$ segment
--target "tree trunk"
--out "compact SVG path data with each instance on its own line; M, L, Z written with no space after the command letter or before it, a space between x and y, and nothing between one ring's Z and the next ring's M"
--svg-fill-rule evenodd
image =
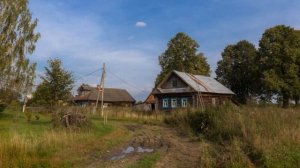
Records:
M297 96L294 101L295 101L295 107L297 107L299 103L299 98Z
M282 108L288 108L289 104L289 95L285 92L282 93L283 97L283 103Z

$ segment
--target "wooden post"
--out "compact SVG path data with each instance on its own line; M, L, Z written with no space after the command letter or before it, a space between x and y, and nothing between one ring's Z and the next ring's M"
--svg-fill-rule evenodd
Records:
M104 114L104 99L103 101L104 97L104 87L105 73L106 73L105 70L105 63L103 63L103 69L101 81L102 92L100 93L102 93L101 98L102 99L101 102L101 115L104 116L104 124L108 123L107 122L107 111L105 115Z
M100 90L101 92L101 116L102 116L104 120L104 124L108 123L107 122L107 113L104 117L104 88L105 72L106 74L105 67L105 63L103 63L102 74L100 84L100 86L97 98L95 109L96 110L98 106L98 102L100 97Z

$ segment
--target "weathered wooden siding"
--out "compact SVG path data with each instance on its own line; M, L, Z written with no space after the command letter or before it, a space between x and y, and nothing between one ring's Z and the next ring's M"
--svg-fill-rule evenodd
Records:
M185 88L189 86L184 82L177 76L173 74L173 76L172 74L168 80L167 78L167 81L160 87L164 89L180 88ZM173 87L173 82L174 80L177 81L177 86L175 87Z
M181 103L181 99L183 98L187 98L188 104L188 106L196 108L199 107L200 109L200 101L198 98L198 93L179 93L175 94L166 94L156 95L157 101L157 106L159 110L171 110L171 100L176 98L177 102L177 108L182 108ZM207 94L203 93L202 96L204 107L208 107L219 106L224 104L231 99L231 95L210 94ZM163 99L168 99L168 108L163 108ZM198 104L197 102L198 100Z
M180 94L169 94L157 95L157 101L158 109L161 110L168 110L172 109L171 107L171 103L172 99L176 99L177 101L177 108L181 108L181 100L182 98L186 98L188 103L188 106L193 106L192 94L184 93ZM163 99L168 99L168 108L163 108Z

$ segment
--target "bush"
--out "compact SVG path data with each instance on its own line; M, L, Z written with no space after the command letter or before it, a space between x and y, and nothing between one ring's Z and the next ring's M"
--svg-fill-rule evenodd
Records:
M63 108L57 109L56 112L53 113L53 117L52 119L54 128L55 127L59 127L74 128L83 128L90 127L92 124L84 114L76 109L77 108L71 108L65 107Z
M32 119L32 113L28 111L26 111L25 114L25 116L28 122L30 122Z
M203 135L207 138L213 141L217 141L219 142L231 140L235 136L239 137L243 136L241 126L241 122L239 119L239 113L230 105L226 105L218 108L213 108L202 111L189 109L187 110L181 110L172 112L171 116L165 117L165 123L170 125L179 127L183 132L187 133L191 132L195 135Z
M21 106L20 102L14 100L9 104L8 108L11 112L15 113L16 112L21 112Z

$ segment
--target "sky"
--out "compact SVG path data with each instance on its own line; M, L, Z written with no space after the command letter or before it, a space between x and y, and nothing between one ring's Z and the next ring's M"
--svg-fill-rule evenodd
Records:
M166 49L168 41L179 32L184 32L200 44L198 52L203 52L211 68L213 76L222 52L227 45L236 43L241 40L248 40L257 46L262 34L266 29L279 24L284 24L300 30L300 0L294 0L167 0L154 0L148 1L136 0L29 0L29 7L33 17L38 19L38 25L36 29L41 35L34 52L29 58L38 65L37 70L38 76L43 75L45 66L50 58L58 58L62 60L64 68L72 72L76 80L72 94L76 94L76 90L83 82L94 86L100 82L102 64L106 63L106 70L105 87L122 88L128 90L136 100L144 100L151 91L156 77L160 70L158 58ZM38 77L36 83L41 82Z

